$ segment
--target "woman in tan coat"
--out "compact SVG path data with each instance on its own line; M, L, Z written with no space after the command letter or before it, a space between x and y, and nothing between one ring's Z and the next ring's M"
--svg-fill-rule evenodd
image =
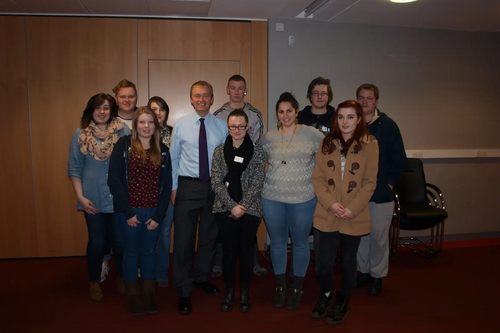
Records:
M333 270L337 249L340 243L342 266L341 290L335 294L334 308L325 321L329 324L341 323L349 311L349 300L356 276L357 263L356 256L361 237L370 232L370 214L368 205L376 186L378 167L378 144L376 140L367 130L360 104L355 101L345 101L339 105L334 115L332 127L333 131L325 137L316 157L316 163L313 173L313 185L318 201L314 215L315 237L319 237L319 249L321 256L317 259L319 279L321 290L318 302L312 313L313 317L318 319L323 318L330 307L333 289Z

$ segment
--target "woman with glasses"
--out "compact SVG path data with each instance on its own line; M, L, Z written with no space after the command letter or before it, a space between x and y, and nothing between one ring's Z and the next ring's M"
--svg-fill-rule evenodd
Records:
M223 252L223 272L226 289L225 296L220 306L221 311L226 312L232 310L235 297L235 280L237 259L239 256L241 292L240 290L239 308L240 312L249 312L251 308L249 290L253 269L253 251L254 241L260 222L262 214L260 195L263 184L265 171L265 153L260 145L254 145L248 133L248 117L242 109L236 109L230 113L227 120L229 131L225 143L215 148L212 164L212 188L215 194L215 199L213 210L222 240Z
M293 249L293 263L294 279L292 287L292 292L286 307L291 310L299 308L303 292L302 286L309 263L310 256L309 237L313 221L313 213L316 206L316 198L312 183L312 173L314 166L316 153L324 136L320 131L312 127L298 124L297 119L299 105L292 93L284 92L276 103L276 111L279 129L267 132L260 142L266 154L268 165L262 195L262 207L267 229L271 239L271 257L276 279L276 292L274 300L274 307L284 307L287 290L285 277L287 262L287 245L290 234L292 239Z
M327 324L336 324L342 322L349 312L349 300L356 276L357 266L356 257L361 237L370 233L370 219L369 202L376 187L378 167L378 144L375 138L367 130L361 105L355 101L346 101L338 105L332 124L333 131L324 138L321 147L316 156L316 163L313 173L313 183L318 202L314 215L314 226L321 256L317 257L320 288L320 297L312 312L312 316L317 319L325 317L330 306L333 293L333 270L338 246L340 245L342 268L341 289L336 293L333 309L326 319Z

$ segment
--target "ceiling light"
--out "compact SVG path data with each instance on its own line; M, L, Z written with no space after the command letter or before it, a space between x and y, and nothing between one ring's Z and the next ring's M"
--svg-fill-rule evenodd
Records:
M413 2L418 0L390 0L391 2L396 3L408 3Z

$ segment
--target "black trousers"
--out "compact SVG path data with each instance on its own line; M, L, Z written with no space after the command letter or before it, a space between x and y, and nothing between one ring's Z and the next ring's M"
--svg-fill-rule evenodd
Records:
M321 291L325 293L333 291L333 270L337 253L337 249L340 243L342 269L341 285L340 294L344 296L350 296L356 278L357 266L357 251L361 240L361 236L354 236L343 234L339 232L324 232L317 230L318 242L321 256L315 258L318 265L319 280Z
M203 282L207 281L207 275L211 267L211 263L214 253L214 244L218 231L212 211L215 195L211 188L210 182L204 184L198 180L179 177L178 182L178 187L174 209L174 239L173 262L173 287L178 293L180 297L190 297L193 290L193 282ZM198 239L196 255L196 262L194 262L196 241L196 234L198 226Z
M214 213L219 230L219 234L221 238L223 251L222 262L224 281L226 288L234 288L236 271L237 259L239 256L240 266L240 284L242 288L248 288L252 278L253 268L253 255L254 241L261 218L246 214L238 219L234 219L230 217L230 212Z

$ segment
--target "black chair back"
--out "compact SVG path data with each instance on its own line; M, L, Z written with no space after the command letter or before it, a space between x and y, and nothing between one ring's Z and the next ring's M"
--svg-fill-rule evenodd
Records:
M427 193L425 175L422 160L415 158L407 158L407 165L396 186L396 190L399 196L399 199L402 204L408 204L427 203Z

